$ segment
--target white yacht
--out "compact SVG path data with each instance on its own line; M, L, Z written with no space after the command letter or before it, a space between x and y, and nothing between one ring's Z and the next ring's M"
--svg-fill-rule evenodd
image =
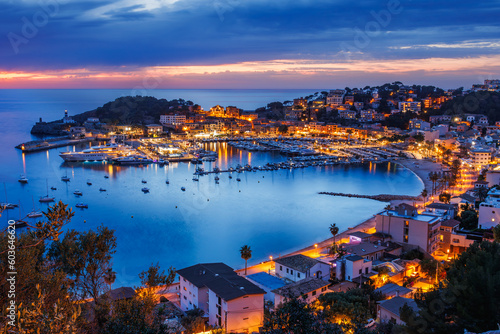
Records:
M99 161L103 161L118 157L123 154L130 149L126 146L116 144L112 144L108 146L97 146L89 148L79 152L61 152L60 156L64 161L69 162Z

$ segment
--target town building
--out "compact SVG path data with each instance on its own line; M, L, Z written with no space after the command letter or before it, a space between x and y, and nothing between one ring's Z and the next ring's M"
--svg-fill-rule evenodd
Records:
M336 273L335 277L341 281L345 281L344 280L352 282L352 281L365 275L369 275L372 270L372 261L364 258L358 255L348 255L341 258L336 261Z
M412 308L415 313L419 313L419 309L416 303L413 299L401 297L398 296L388 300L380 301L377 306L377 317L379 322L393 322L400 325L405 325L405 322L401 320L400 315L400 310L405 304Z
M476 168L482 168L483 166L487 166L490 163L491 159L491 152L489 148L482 148L479 147L469 150L470 160L471 158L471 164Z
M398 108L400 111L401 112L405 112L409 111L414 112L420 112L421 110L421 102L405 101L407 102L399 102L398 104Z
M309 277L313 277L325 280L330 279L330 264L317 259L316 259L300 254L279 258L274 260L275 264L275 271L278 277L282 277L295 282Z
M275 297L274 303L275 307L276 307L285 302L291 298L300 298L306 302L306 303L310 303L316 300L321 294L330 292L328 289L330 282L320 279L312 277L308 277L308 278L295 282L272 291Z
M186 116L184 115L172 114L169 114L165 115L160 115L160 123L164 125L174 125L172 126L183 125L185 122L186 124Z
M345 90L338 89L336 90L330 90L330 91L326 98L326 104L330 105L333 109L343 104L344 94L345 96Z
M419 213L416 208L410 205L403 203L398 206L393 210L385 210L376 215L376 228L377 232L387 233L391 236L392 240L403 245L411 245L419 248L423 251L431 254L438 249L438 237L440 224L443 219L443 215L428 213Z
M481 228L486 229L496 226L500 223L500 191L496 188L492 188L489 192L484 202L480 203L479 209L478 222Z
M414 118L409 121L409 128L415 130L430 131L431 127L429 122L424 121L420 119Z
M150 125L146 125L148 135L157 134L161 133L163 131L163 127L162 125L154 124L148 124Z
M264 298L265 291L238 274L230 267L222 263L205 263L178 270L180 285L180 299L181 309L185 311L198 308L204 311L210 325L222 328L228 333L257 332L263 324Z

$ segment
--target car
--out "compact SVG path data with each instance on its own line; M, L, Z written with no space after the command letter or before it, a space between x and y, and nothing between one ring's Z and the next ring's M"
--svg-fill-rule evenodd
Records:
M369 328L375 325L376 323L375 319L371 318L372 319L368 319L367 324L366 323L365 328Z

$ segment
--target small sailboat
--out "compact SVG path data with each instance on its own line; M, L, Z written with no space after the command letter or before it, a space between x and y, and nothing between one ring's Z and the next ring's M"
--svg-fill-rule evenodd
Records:
M150 189L149 191L149 188L145 187L141 189L144 193L149 193Z
M169 180L166 180L166 184L168 185L169 184Z
M84 194L79 190L75 190L73 194L77 196L81 196Z
M24 184L28 183L28 180L26 176L24 175L26 174L21 174L19 180L18 178L18 182L22 183L23 184Z
M33 210L29 213L28 213L27 217L30 218L35 218L42 217L43 215L43 213L35 208L35 203L33 197L32 198L33 206Z
M108 179L110 177L108 175L104 175L104 178Z
M240 182L242 180L239 178L237 178L236 181Z
M185 187L181 187L181 190L184 191L187 189Z
M42 215L44 214L40 211L33 211L29 213L28 213L27 217L30 218L36 218L44 216Z
M232 177L233 176L229 175L229 179L232 179Z
M144 184L145 184L148 182L144 179L143 178L141 182Z
M61 177L61 180L65 182L69 182L70 180L70 179L67 174L67 170L65 174L65 175Z
M99 191L102 192L106 192L106 189L102 188L100 188Z
M57 190L57 188L52 186L50 189L54 191L55 190Z
M219 181L220 178L217 176L216 175L214 179L216 180L214 181Z
M194 178L191 180L195 181L199 181L200 180L196 177L192 177Z
M92 182L90 180L87 180L87 185L90 185L88 186L92 185Z
M85 208L88 208L88 205L80 202L81 203L77 203L75 206L78 208L83 208L81 209Z
M48 193L48 182L46 179L47 194L46 196L42 196L39 200L39 202L44 203L54 202L55 198L54 197L50 197Z

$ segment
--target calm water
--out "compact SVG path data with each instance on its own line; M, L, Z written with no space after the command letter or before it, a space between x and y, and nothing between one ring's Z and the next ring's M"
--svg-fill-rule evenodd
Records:
M368 165L360 167L312 167L303 169L268 172L246 172L239 175L241 182L236 182L236 174L231 180L226 173L220 174L220 184L215 184L213 175L200 177L200 182L191 181L195 166L189 163L178 163L165 167L120 167L102 163L64 164L58 153L71 147L24 155L12 147L30 139L29 130L38 117L50 120L58 118L65 108L79 112L94 108L120 95L122 91L72 90L24 90L20 91L0 90L0 167L0 182L5 184L6 191L0 188L0 202L7 196L9 202L21 203L21 210L7 210L0 219L0 224L5 225L8 218L16 219L35 208L46 209L47 205L38 203L38 198L47 193L47 184L58 188L54 191L48 189L49 194L73 206L80 201L90 205L88 210L75 209L76 214L69 227L79 230L94 228L102 224L116 230L118 245L113 264L118 274L116 286L138 284L137 274L153 263L159 262L165 268L171 265L180 268L200 262L224 262L236 268L244 265L238 253L242 245L249 244L254 251L250 264L329 238L328 226L334 222L343 230L367 218L384 207L384 203L364 199L342 198L318 195L318 191L337 191L368 194L388 193L417 195L423 187L421 181L412 173L393 164ZM169 98L180 97L198 102L196 94L212 104L235 104L244 108L263 105L268 101L289 99L301 94L295 91L168 91L151 91L150 95ZM286 160L280 154L242 151L222 144L209 144L208 148L219 152L219 159L214 163L205 163L205 170L217 165L223 168L240 164L263 165L267 162ZM16 181L20 173L26 173L30 184L22 185ZM141 192L143 178L152 192L145 194ZM59 179L66 174L71 177L71 182L65 183ZM84 193L80 199L72 194L77 188ZM93 186L86 185L87 180L92 180ZM106 188L107 192L99 192L100 187Z

